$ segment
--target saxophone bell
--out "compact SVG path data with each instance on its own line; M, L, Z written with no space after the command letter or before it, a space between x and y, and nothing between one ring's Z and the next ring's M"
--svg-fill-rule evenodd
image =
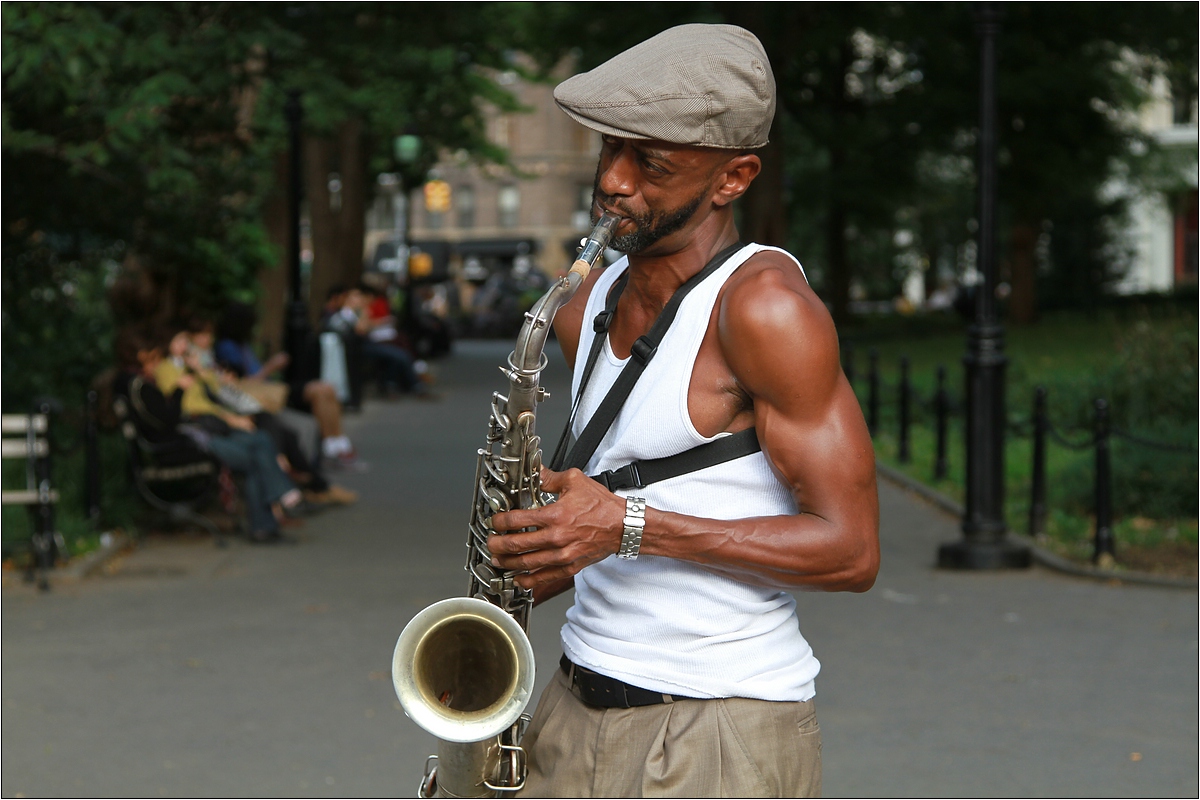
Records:
M404 628L397 641L393 655L392 673L394 689L407 715L422 728L439 739L452 742L474 742L495 737L515 724L531 697L534 681L534 655L527 636L513 617L492 603L476 598L458 597L442 600L421 610Z

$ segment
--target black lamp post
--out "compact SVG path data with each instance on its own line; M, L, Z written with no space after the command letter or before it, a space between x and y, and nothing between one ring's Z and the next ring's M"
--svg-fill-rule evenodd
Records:
M968 329L967 353L964 357L967 401L966 443L966 507L962 523L963 539L939 546L938 567L964 569L1026 568L1032 563L1030 549L1007 540L1004 512L1005 373L1004 330L997 313L995 298L996 274L996 40L1000 27L1000 11L994 3L979 3L976 28L980 38L981 61L979 150L978 155L979 219L978 260L983 282L976 287L974 320Z
M294 382L301 363L301 355L310 331L307 306L302 291L300 227L301 223L302 180L302 126L303 112L300 101L300 91L290 90L284 108L289 138L289 176L288 199L289 228L287 249L290 286L290 300L286 317L284 336L289 362L286 372L289 382Z
M397 247L397 256L403 247L405 270L404 319L402 323L411 335L417 327L417 304L415 296L415 289L411 272L412 261L411 257L412 241L411 231L412 219L412 194L414 179L413 172L421 156L422 142L419 136L408 131L393 140L394 157L400 165L399 176L399 186L404 198L403 213L403 228Z

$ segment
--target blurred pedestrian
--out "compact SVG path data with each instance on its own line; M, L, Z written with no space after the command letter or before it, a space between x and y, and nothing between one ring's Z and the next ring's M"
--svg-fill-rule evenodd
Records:
M434 395L415 369L413 357L405 350L393 344L372 339L370 335L373 330L388 325L387 318L373 320L367 312L368 294L359 287L351 287L341 294L341 307L330 311L325 322L325 327L353 341L364 357L373 367L381 396L393 397L400 393L409 393L421 399L434 399Z
M343 408L336 389L328 383L301 375L290 385L287 397L287 406L312 414L317 424L321 441L321 456L340 467L359 469L364 467L350 440L343 431ZM214 347L215 360L241 378L262 381L274 378L290 363L288 354L281 352L273 354L264 363L259 360L250 343L257 320L257 315L253 307L244 303L231 303L226 309L217 327L217 341Z
M185 331L178 331L165 338L166 345L157 340L137 354L144 377L152 379L154 391L143 381L139 395L147 401L147 407L157 406L161 411L156 424L176 429L193 438L195 443L243 478L243 497L250 529L249 536L251 542L269 544L281 542L280 523L305 511L303 495L284 472L278 460L278 453L269 435L257 429L249 417L226 410L212 401L207 392L213 388L212 381L206 378L198 361L188 357L189 341ZM156 389L161 399L152 397Z
M216 359L214 353L214 327L210 320L194 317L187 326L191 354L205 375L212 375L217 384L213 393L218 404L229 410L249 416L258 429L266 431L287 463L288 474L304 491L305 499L315 505L355 503L358 494L328 481L319 466L310 459L301 445L297 431L277 414L267 409L259 398L244 391L235 373Z

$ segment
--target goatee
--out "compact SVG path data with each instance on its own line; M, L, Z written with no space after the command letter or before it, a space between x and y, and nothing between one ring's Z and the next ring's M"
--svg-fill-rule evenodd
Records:
M613 249L626 254L636 254L642 252L667 236L680 230L693 216L707 195L707 191L703 191L674 210L636 214L623 209L598 189L598 177L594 186L593 199L604 207L613 208L635 223L635 229L631 232L614 238L609 246ZM593 224L598 220L598 215L594 215Z

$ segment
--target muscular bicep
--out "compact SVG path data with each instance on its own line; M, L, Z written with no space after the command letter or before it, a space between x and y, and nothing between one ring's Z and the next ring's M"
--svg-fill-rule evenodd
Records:
M743 390L751 397L758 438L774 469L791 488L802 513L819 517L850 547L870 546L877 535L878 518L873 447L859 405L840 368L836 332L824 306L793 267L760 270L732 287L722 302L719 332L728 363Z

